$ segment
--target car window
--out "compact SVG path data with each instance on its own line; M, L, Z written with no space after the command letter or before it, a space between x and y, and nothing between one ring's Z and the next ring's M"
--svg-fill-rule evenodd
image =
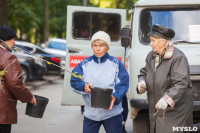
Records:
M15 44L16 47L21 48L22 50L19 49L15 49L14 47L13 51L18 53L25 53L24 51L26 51L26 52L30 52L30 50L33 50L33 49L28 49L27 47L20 45ZM22 50L24 50L23 52Z
M35 53L46 54L48 54L46 52L38 48L37 47Z
M23 46L28 50L30 51L28 52L33 52L35 50L32 48L27 46Z
M50 41L48 46L46 47L51 48L62 50L66 50L66 43L65 42L51 41Z

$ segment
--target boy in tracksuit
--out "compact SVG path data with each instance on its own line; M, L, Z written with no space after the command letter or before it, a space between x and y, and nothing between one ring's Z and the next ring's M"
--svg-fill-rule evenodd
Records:
M120 133L122 126L122 116L121 114L123 110L122 105L122 99L127 91L129 86L129 77L127 72L124 66L119 59L111 56L107 53L110 47L110 36L106 33L102 31L98 31L93 35L91 40L91 44L94 54L93 56L86 58L75 67L72 72L74 73L77 72L76 75L81 75L85 82L73 76L71 78L71 86L75 92L82 95L85 102L83 129L83 133L98 133L100 127L102 123L107 133ZM109 109L95 108L91 107L91 92L90 87L109 88L113 89L113 93L111 96L111 101ZM85 84L86 81L89 84Z

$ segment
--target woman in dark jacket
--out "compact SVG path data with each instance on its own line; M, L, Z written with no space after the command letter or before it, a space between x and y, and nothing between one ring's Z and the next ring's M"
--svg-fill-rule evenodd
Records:
M176 127L191 127L192 123L193 99L193 91L190 79L189 67L187 59L183 52L173 46L171 40L175 34L173 30L169 28L162 26L157 25L153 25L152 31L149 35L151 40L150 46L152 47L152 51L148 55L146 59L146 63L145 67L141 69L140 74L138 77L139 79L138 87L137 89L140 94L145 92L147 90L148 99L149 105L150 132L151 133L172 133Z
M0 78L0 125L0 133L10 133L11 131L11 124L13 124L17 123L17 109L16 111L17 100L19 100L22 102L28 102L32 103L36 106L36 100L32 93L29 91L23 82L22 75L22 71L19 64L17 59L16 56L11 53L12 46L13 46L15 42L16 34L14 30L8 27L3 26L5 27L0 27L0 69L1 73Z

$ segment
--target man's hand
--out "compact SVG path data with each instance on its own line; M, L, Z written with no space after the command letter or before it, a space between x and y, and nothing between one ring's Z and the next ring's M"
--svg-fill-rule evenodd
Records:
M34 95L33 94L33 98L28 102L35 105L36 107L37 102Z
M166 101L162 98L161 98L155 106L155 107L158 111L160 109L165 110L166 109L168 105Z
M112 109L114 105L114 101L115 103L116 99L112 94L111 96L111 100L110 105L108 110L112 110Z
M87 94L91 93L91 89L89 88L93 88L93 85L92 85L88 83L87 82L84 86L84 90Z
M146 91L146 83L144 81L140 81L138 84L138 90L140 94L147 92Z

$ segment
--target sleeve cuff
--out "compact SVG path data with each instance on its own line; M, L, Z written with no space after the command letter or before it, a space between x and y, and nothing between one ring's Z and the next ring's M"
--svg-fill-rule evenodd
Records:
M138 87L136 88L137 94L141 94L140 93L138 89Z
M163 99L172 107L170 108L174 108L175 102L171 99L173 98L169 97L166 93L162 98Z
M142 81L146 82L145 81L145 80L144 76L139 76L138 79L138 83L140 83Z

